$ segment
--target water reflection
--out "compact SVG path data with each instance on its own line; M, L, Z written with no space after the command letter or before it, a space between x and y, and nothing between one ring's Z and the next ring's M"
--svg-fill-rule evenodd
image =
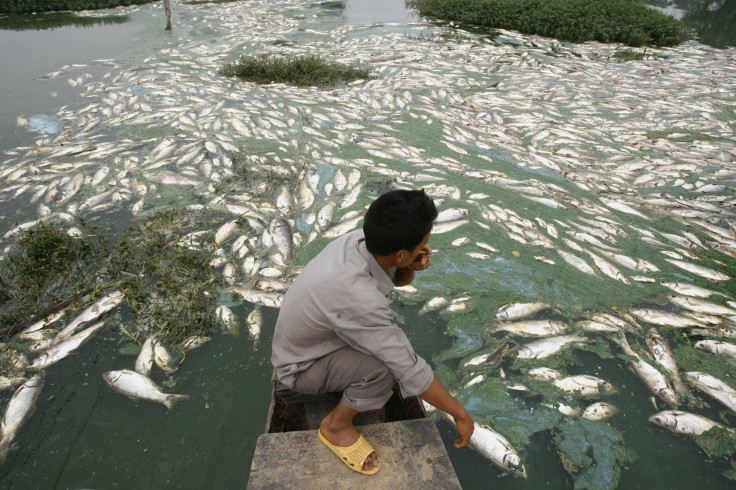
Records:
M21 31L28 30L44 30L55 29L66 26L79 27L91 27L99 25L106 25L121 24L129 21L129 16L125 15L94 17L85 17L66 12L53 13L33 15L9 15L0 17L0 29L5 30Z
M736 46L736 30L734 26L736 22L736 0L643 0L643 2L681 20L697 31L699 42L718 48L725 48L731 46Z

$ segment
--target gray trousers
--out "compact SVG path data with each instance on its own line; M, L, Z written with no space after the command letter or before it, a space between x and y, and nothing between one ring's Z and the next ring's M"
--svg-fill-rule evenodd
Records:
M388 367L380 360L372 356L361 352L349 346L347 346L316 360L307 370L297 373L293 391L306 394L320 394L332 392L343 391L342 400L347 406L360 412L382 408L391 396L393 387L396 381Z

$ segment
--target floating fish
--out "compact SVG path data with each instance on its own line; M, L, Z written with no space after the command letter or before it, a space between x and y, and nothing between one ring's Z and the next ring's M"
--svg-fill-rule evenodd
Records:
M159 387L147 377L134 371L128 370L120 370L116 371L109 371L103 374L103 378L108 385L116 391L132 399L136 400L141 399L163 404L170 410L174 403L181 400L186 400L190 398L188 395L174 394L169 394L163 393Z

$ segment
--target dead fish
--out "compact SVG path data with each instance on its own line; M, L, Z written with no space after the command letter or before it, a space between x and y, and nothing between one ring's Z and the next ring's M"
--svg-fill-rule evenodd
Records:
M74 332L79 325L85 322L97 319L104 314L108 312L121 303L124 297L124 293L120 290L116 290L91 305L75 318L58 333L54 341L55 345L59 343Z
M44 384L45 375L43 371L36 374L25 382L20 388L18 388L8 403L5 412L0 428L2 431L2 438L0 441L0 463L4 463L8 452L20 429L34 411L36 403Z
M695 348L696 348L702 351L731 358L736 360L736 345L728 342L713 340L702 340L695 343Z
M90 338L90 337L104 326L104 322L98 322L98 323L78 333L59 343L55 344L32 361L28 368L35 369L43 369L55 363L64 358L79 347Z
M595 376L585 375L576 375L554 380L553 384L562 390L582 397L593 396L601 393L608 394L613 394L618 391L608 382Z
M143 344L135 362L135 371L142 375L149 376L154 362L154 346L155 338L151 336L147 338Z
M517 352L517 357L521 359L540 359L548 357L555 354L570 344L586 342L588 340L584 337L569 335L563 335L554 337L546 338L531 342L522 346Z
M549 303L539 302L537 303L509 303L499 308L495 315L496 319L509 321L516 320L527 317L544 310L550 307Z
M543 337L562 334L568 329L568 325L560 321L545 319L540 320L532 320L507 323L500 323L496 325L495 331L505 331L514 335L518 335L526 337Z
M61 204L67 201L79 191L84 181L84 172L79 172L75 174L60 187L55 196L54 199L55 204Z
M269 232L277 247L286 262L289 262L293 260L293 236L291 228L288 222L282 218L277 217L273 219L269 227Z
M649 418L650 422L661 427L668 429L678 434L696 436L708 431L715 427L724 427L724 426L702 416L696 414L675 410L661 411Z
M170 410L174 403L181 400L186 400L190 398L188 395L174 394L169 394L163 393L159 387L151 380L147 377L134 371L128 370L120 370L116 371L110 371L103 374L103 378L108 385L116 391L132 399L136 400L141 399L163 404Z
M525 479L527 474L525 469L517 452L503 436L486 425L480 425L475 422L475 427L469 444L501 469L512 473ZM443 412L446 418L454 424L454 420L452 416Z
M595 421L600 421L609 419L619 411L615 406L605 402L600 401L590 405L583 410L582 417L588 420Z

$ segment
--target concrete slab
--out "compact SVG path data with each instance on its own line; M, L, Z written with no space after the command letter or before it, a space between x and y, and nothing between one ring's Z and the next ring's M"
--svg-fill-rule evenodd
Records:
M434 421L430 419L417 419L362 426L358 429L376 449L383 466L375 475L363 475L353 471L341 462L318 438L316 430L264 434L259 437L252 463L248 485L248 490L290 488L373 489L400 488L414 488L443 490L462 489Z

